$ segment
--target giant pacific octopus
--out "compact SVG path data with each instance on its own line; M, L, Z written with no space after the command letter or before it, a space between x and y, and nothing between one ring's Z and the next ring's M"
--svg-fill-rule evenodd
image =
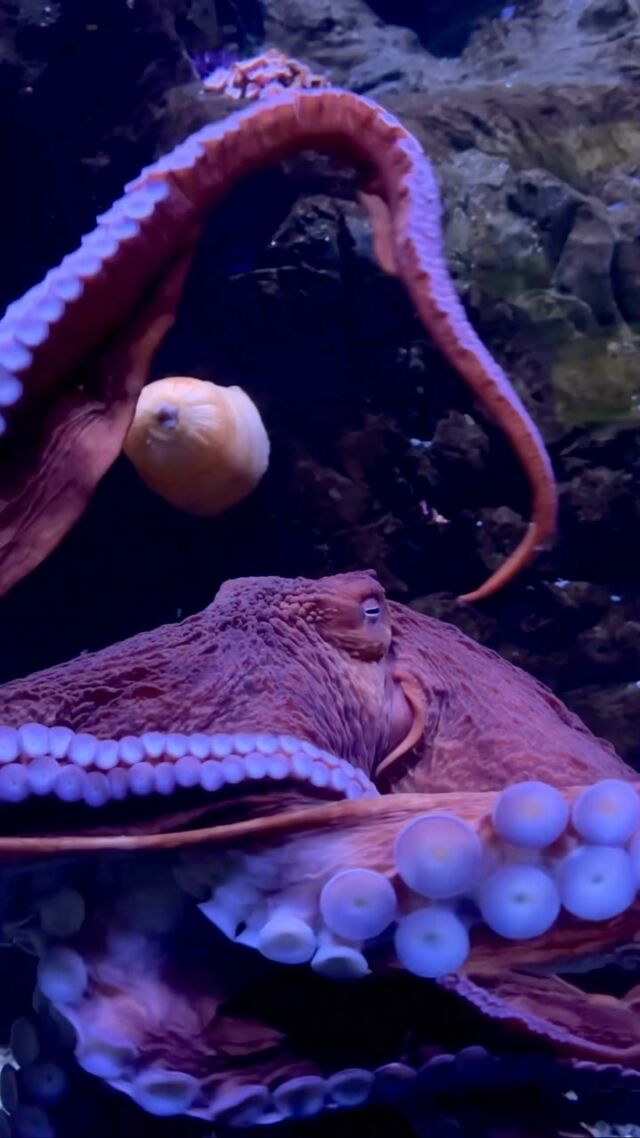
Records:
M34 1007L71 1025L78 1066L130 1098L149 1116L190 1116L217 1125L242 1126L310 1117L333 1107L404 1101L476 1085L507 1086L526 1075L534 1054L545 1086L589 1094L602 1078L634 1085L640 1071L639 989L616 997L583 990L559 974L598 967L635 943L639 910L640 806L634 772L539 682L451 627L388 600L372 572L354 572L323 579L247 578L226 582L205 612L0 687L0 797L4 935L8 944L33 952ZM14 1031L22 1094L44 1102L53 1077L38 1072L23 1022Z
M416 139L391 114L371 100L326 85L301 65L270 52L215 76L209 86L224 93L256 100L244 109L198 131L139 175L74 251L23 297L10 305L0 324L0 595L36 566L59 542L85 508L96 484L119 454L157 348L173 322L191 259L208 211L245 175L301 149L318 148L348 160L357 168L361 200L373 227L375 256L383 270L396 275L404 285L427 332L507 436L529 479L532 497L532 522L519 546L489 580L466 596L473 600L489 595L515 576L554 532L557 496L550 463L537 428L504 373L474 331L449 276L443 249L439 196L432 167Z

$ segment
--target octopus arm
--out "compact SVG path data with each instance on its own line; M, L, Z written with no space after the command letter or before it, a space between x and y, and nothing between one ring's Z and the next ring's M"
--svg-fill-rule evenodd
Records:
M3 464L4 503L0 510L0 580L8 587L31 571L54 548L85 509L98 482L121 452L123 439L135 411L137 397L146 379L153 356L175 318L175 309L193 253L192 245L169 269L156 288L136 306L134 313L100 353L74 372L74 388L64 392L45 414L40 427L24 450L18 446Z
M505 937L476 922L464 936L466 958L451 966L450 957L464 928L464 919L456 914L456 898L441 897L433 882L446 878L453 891L472 898L485 861L470 855L469 837L483 845L486 857L511 856L490 822L495 795L460 793L447 795L400 795L333 805L222 828L190 837L200 844L206 839L211 860L219 901L215 916L206 902L199 909L221 931L220 912L234 899L245 898L225 936L252 947L256 968L264 958L286 964L308 963L319 938L311 968L324 971L328 951L337 967L340 944L352 945L351 957L339 963L352 969L356 952L366 951L395 919L399 922L394 941L397 960L388 941L377 945L384 955L371 968L390 968L437 980L439 984L509 1031L541 1041L561 1056L637 1070L640 1066L637 988L621 999L582 991L553 972L580 967L580 962L605 960L632 940L637 924L638 900L609 920L580 920L563 911L540 936ZM229 1038L217 1000L217 979L200 985L191 974L186 986L207 994L188 998L152 970L153 958L136 984L136 995L132 1002L130 971L114 961L112 950L95 953L95 943L87 960L93 988L72 1022L79 1033L94 1033L94 1018L114 1015L120 1024L126 1018L128 1038L145 1047L160 1045L147 1037L150 1024L144 1009L170 1007L174 1030L190 1039L190 1016L200 1049L219 1055L217 1040ZM255 932L267 934L279 915L303 914L296 923L305 928L313 944L304 957L293 959L262 936L244 941L234 933L237 918ZM50 851L125 848L119 838L58 839ZM188 834L127 839L126 849L187 848ZM282 1041L273 1036L255 1029L255 1040L266 1062L277 1061ZM552 876L554 862L576 843L576 835L567 827L558 844L542 855ZM410 870L417 857L421 867L432 864L434 880L414 880ZM426 827L412 851L398 841L418 824ZM229 1045L240 1054L252 1027L238 1025L239 1036ZM431 968L432 945L440 946L439 971ZM221 941L216 966L223 969L227 954ZM564 792L569 802L575 801L579 787ZM426 931L418 926L426 916L433 926ZM430 862L430 842L440 854ZM225 989L232 1018L232 991ZM113 1009L114 986L121 990ZM29 840L19 841L24 853ZM441 859L443 844L449 861Z
M76 251L8 310L0 324L0 378L5 406L0 428L6 451L0 465L0 593L5 592L52 550L82 511L92 489L125 439L134 396L146 377L154 348L142 352L133 381L127 370L112 384L104 415L96 416L90 444L103 459L80 464L66 460L66 443L46 409L64 398L96 367L116 375L115 363L108 360L112 338L120 333L127 340L126 322L145 294L156 289L181 251L188 247L207 212L240 178L297 150L314 147L346 157L366 172L366 185L376 191L364 198L374 226L376 251L384 270L395 271L405 285L428 332L508 437L527 474L532 489L533 519L525 539L498 572L466 600L487 596L515 576L554 533L557 495L548 457L536 427L507 378L473 330L449 276L443 249L439 196L432 167L415 138L377 104L349 92L329 89L269 91L252 106L219 123L206 126L140 175ZM25 488L41 477L44 458L48 462L47 524L41 508L35 521ZM128 389L126 413L108 414L112 403L119 403L123 390ZM25 453L24 441L29 437L28 457L17 466L10 455ZM176 288L169 311L175 312L181 290ZM41 442L32 444L37 421Z
M499 1020L506 1026L551 1043L556 1054L589 1060L601 1064L613 1063L623 1068L637 1069L640 1062L640 1032L638 1026L638 992L633 990L621 998L581 990L559 976L536 974L523 968L505 967L490 974L460 974L440 981L446 989L455 992L490 1018Z

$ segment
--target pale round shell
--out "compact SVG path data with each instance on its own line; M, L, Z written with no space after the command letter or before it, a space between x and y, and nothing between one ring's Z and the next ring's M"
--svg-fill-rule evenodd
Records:
M156 381L144 387L140 395L132 424L124 444L124 450L145 483L174 506L195 515L214 516L222 513L245 498L257 485L268 467L270 444L264 425L255 404L239 386L222 387L211 382L188 377L172 377Z

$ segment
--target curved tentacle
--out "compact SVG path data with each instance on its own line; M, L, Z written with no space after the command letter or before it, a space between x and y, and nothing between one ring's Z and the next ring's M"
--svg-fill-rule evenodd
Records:
M556 492L549 460L539 433L505 375L474 332L449 277L442 245L439 196L431 165L416 141L395 118L371 101L340 89L292 89L274 92L271 88L254 105L198 132L146 170L128 188L123 198L99 219L95 231L43 281L10 307L0 323L0 433L8 456L0 486L0 594L48 554L82 511L88 494L106 468L96 464L81 473L57 470L55 451L61 447L47 420L41 428L52 453L44 465L37 450L16 478L10 460L12 446L20 448L20 422L25 429L55 401L63 398L91 357L98 368L102 345L116 334L147 289L156 287L209 209L243 176L296 150L313 147L341 154L370 171L391 220L376 206L374 219L383 268L395 266L428 332L507 435L526 472L532 489L532 521L525 539L498 572L465 599L484 598L513 578L555 531ZM51 482L49 528L40 526L31 554L25 552L32 540L32 524L23 494L25 484L37 498L44 480ZM129 421L125 415L104 425L111 438L110 454L124 438ZM83 481L82 494L67 484Z

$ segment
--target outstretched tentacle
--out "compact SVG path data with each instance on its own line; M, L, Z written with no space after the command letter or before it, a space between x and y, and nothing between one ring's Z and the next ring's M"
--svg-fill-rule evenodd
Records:
M559 789L537 781L517 783L498 793L401 794L344 801L204 828L167 832L34 835L0 837L0 854L11 858L116 851L192 851L199 862L205 849L225 883L229 875L259 899L257 923L242 912L237 922L252 921L255 943L266 944L264 912L276 938L292 916L312 927L312 941L306 928L295 926L313 956L318 932L357 944L372 942L398 924L388 964L434 978L466 967L476 975L494 972L496 950L513 966L548 966L604 954L634 940L638 909L636 899L640 865L640 801L637 783L605 778L587 787ZM448 930L461 956L457 964L426 959L414 965L413 952L420 940L446 947ZM589 796L603 825L593 831L582 822L580 807ZM216 922L222 903L214 894L208 916ZM433 938L426 926L436 921Z
M636 898L640 820L638 783L603 779L591 786L561 790L542 783L520 783L497 794L404 795L347 801L193 833L58 838L47 843L19 837L0 840L1 852L41 857L37 875L16 864L6 872L11 904L4 918L5 937L37 954L38 991L74 1026L78 1062L154 1114L183 1114L229 1122L267 1121L274 1106L287 1118L302 1100L313 1114L327 1101L350 1106L367 1100L381 1081L381 1071L347 1067L324 1080L323 1065L300 1054L293 1063L286 1034L255 1015L240 997L255 974L258 989L266 967L302 965L331 983L407 972L419 982L432 980L525 1039L563 1057L640 1070L640 1033L636 1021L637 993L622 1001L580 993L548 972L578 958L605 959L634 937L639 909ZM245 1078L229 1082L229 1060L252 1056ZM96 858L69 858L72 851L96 854ZM128 850L137 853L134 860L112 854ZM241 969L234 954L246 953Z

